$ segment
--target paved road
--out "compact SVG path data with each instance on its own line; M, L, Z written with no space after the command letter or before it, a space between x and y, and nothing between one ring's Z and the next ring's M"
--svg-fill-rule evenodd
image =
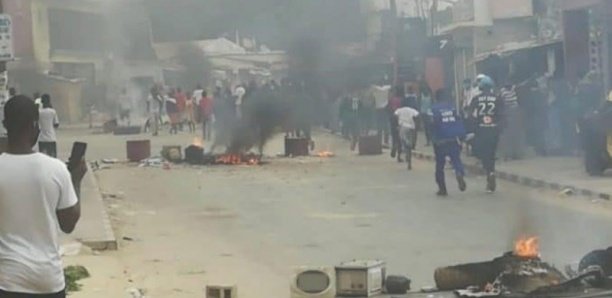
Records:
M484 193L484 179L469 176L467 193L458 193L453 179L449 179L451 197L439 198L434 195L433 164L417 161L414 170L409 172L386 156L360 157L348 151L348 144L328 135L318 135L318 147L336 152L338 157L327 159L313 157L292 159L268 158L269 163L261 166L174 167L170 170L120 166L97 172L102 188L109 192L124 192L126 197L109 201L118 233L136 239L125 243L117 255L134 285L148 289L150 297L195 297L206 283L214 281L235 282L248 297L287 297L288 275L292 266L304 264L332 265L355 258L376 258L386 260L389 273L407 274L417 287L432 284L433 270L438 266L489 259L509 250L515 237L523 232L540 235L543 258L560 266L576 262L589 250L612 245L612 210L607 203L590 201L578 198L561 198L552 193L536 191L500 182L499 192L492 195ZM123 157L123 140L119 138L64 133L63 143L79 138L90 141L95 157ZM190 135L171 136L154 140L155 147L174 142L191 142ZM281 145L278 138L266 150L272 156L280 151Z

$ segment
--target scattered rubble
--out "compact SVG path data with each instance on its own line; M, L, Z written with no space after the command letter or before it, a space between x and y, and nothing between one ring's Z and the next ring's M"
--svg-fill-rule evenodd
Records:
M131 295L131 298L145 298L146 291L144 289L136 288L129 288L127 291L127 293Z

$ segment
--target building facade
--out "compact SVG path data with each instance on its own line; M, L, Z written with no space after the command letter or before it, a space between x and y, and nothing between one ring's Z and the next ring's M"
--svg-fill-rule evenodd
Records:
M113 108L112 99L119 89L133 85L146 90L144 84L151 84L161 77L161 69L157 64L150 40L150 25L138 1L125 0L120 8L104 1L50 0L2 0L5 12L13 17L16 60L8 63L10 84L18 89L20 93L31 95L36 92L49 93L63 122L77 122L84 119L91 106L112 113Z

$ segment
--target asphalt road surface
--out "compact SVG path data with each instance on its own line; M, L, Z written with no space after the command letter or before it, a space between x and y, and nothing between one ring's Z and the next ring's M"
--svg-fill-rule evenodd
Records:
M348 151L348 142L320 132L316 137L319 150L331 150L337 154L332 158L307 157L290 159L274 157L281 149L281 138L274 139L266 149L267 163L259 166L222 166L196 167L176 165L169 170L120 165L96 172L104 192L119 194L119 198L107 199L118 237L130 237L112 257L117 258L132 286L146 289L149 297L201 297L203 287L210 283L238 284L240 297L288 297L288 286L292 267L306 264L331 266L351 259L380 259L387 262L387 273L408 275L416 288L433 284L433 272L436 267L474 261L488 260L512 249L512 243L521 234L540 236L542 258L559 266L577 263L582 255L593 249L612 245L612 213L609 204L576 197L565 197L500 182L497 194L485 194L483 177L468 176L468 190L462 194L458 191L451 171L447 173L450 197L436 198L432 163L416 160L412 172L385 155L364 157ZM90 158L124 158L125 150L123 137L87 135L79 130L62 133L62 148L77 139L90 142ZM181 134L153 140L156 149L165 144L189 144L193 136Z

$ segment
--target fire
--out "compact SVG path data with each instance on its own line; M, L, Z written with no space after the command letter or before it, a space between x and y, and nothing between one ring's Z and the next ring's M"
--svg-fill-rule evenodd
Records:
M536 258L540 256L539 251L539 241L538 237L522 237L516 241L514 247L514 253L516 256L528 258Z
M219 156L216 161L218 163L226 164L237 165L242 163L242 158L240 155L236 154L224 154L226 155Z
M332 157L336 155L333 152L329 151L319 151L316 155L319 157Z
M233 165L239 165L243 164L250 165L258 165L260 162L259 158L253 155L230 154L225 154L216 158L216 163L218 164Z
M203 141L201 137L194 137L192 144L192 145L202 148L204 147Z

